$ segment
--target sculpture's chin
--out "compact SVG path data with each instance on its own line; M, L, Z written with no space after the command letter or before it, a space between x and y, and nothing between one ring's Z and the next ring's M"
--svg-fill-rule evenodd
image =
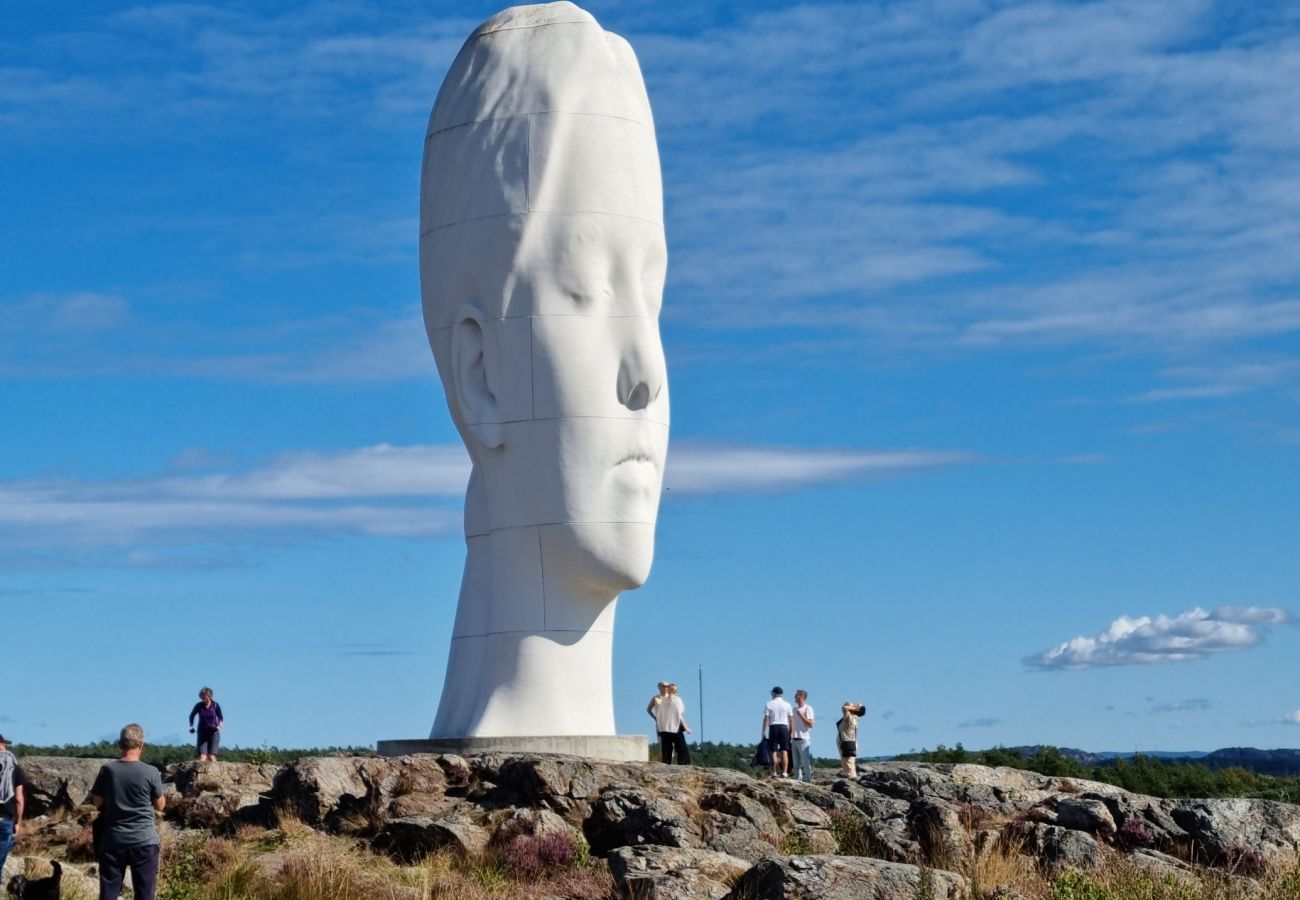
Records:
M621 592L637 588L644 584L650 574L654 550L654 525L640 523L589 523L544 527L543 556L548 580L554 576L566 577L595 594L605 594L611 598Z
M647 538L622 547L617 557L608 560L605 564L611 575L611 585L617 584L619 591L633 590L642 586L649 577L653 559L653 530Z

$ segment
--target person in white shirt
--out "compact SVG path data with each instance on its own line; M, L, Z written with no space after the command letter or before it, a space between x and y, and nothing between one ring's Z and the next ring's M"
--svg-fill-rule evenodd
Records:
M677 684L669 682L668 689L670 699L675 701L681 711L674 746L676 763L680 765L684 764L689 765L691 762L689 746L685 736L692 733L684 718L684 701L679 697Z
M795 695L795 703L791 725L791 743L794 769L798 780L811 783L811 758L810 739L814 721L814 710L807 702L807 692L800 688Z
M684 737L679 741L679 732L689 733L690 729L686 725L684 717L684 702L672 690L671 684L666 684L668 692L653 709L660 743L661 762L668 764L672 763L674 750L678 749L678 764L689 763L689 758L684 758L679 746L685 744Z
M763 733L767 740L772 756L772 777L788 777L791 745L790 738L790 726L792 715L792 707L783 697L783 689L779 686L774 686L771 691L772 699L764 706Z
M668 696L668 682L664 681L659 681L657 687L658 693L651 698L647 705L646 710L647 714L653 719L655 718L655 711L664 698Z

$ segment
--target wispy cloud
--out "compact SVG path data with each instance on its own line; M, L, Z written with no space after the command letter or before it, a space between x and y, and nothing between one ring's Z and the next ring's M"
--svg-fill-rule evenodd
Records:
M1197 711L1204 711L1212 708L1213 704L1209 699L1197 697L1173 701L1168 701L1153 705L1150 709L1150 713L1167 713Z
M1001 719L989 717L979 717L965 720L957 724L959 728L986 728L995 726L1001 723Z
M666 317L694 330L776 328L856 354L866 343L975 352L1051 344L1198 360L1213 347L1249 366L1257 344L1300 333L1300 136L1279 111L1300 107L1300 43L1294 21L1266 5L1226 18L1207 4L1130 0L1002 6L923 0L912 4L813 3L718 16L714 10L601 8L607 26L630 34L644 68L662 143L673 255ZM97 140L154 144L162 136L247 138L293 159L302 182L285 186L298 217L246 210L221 222L176 223L229 238L235 258L260 267L413 257L413 179L405 201L359 196L378 181L330 176L364 158L389 168L396 134L417 133L447 66L475 21L461 10L308 3L287 10L194 3L147 6L85 17L66 31L8 44L0 81L0 122L15 139L36 147L50 134L96 129ZM115 364L168 375L279 381L378 380L432 372L406 323L358 322L357 342L321 337L318 352L254 338L176 358L155 345L26 361L29 368L95 373ZM1124 392L1142 402L1213 400L1255 390L1251 381L1186 378L1170 371L1169 384Z
M1262 11L1230 24L1204 4L1172 6L1151 0L1102 0L1082 6L1050 3L993 8L964 4L809 5L740 18L735 24L688 35L655 34L652 22L637 36L663 134L674 232L682 242L674 260L674 282L698 297L666 313L705 326L770 326L853 331L877 340L986 349L1053 344L1196 356L1206 348L1300 332L1300 196L1292 189L1300 172L1300 138L1275 112L1300 103L1300 45L1293 23Z
M1083 453L1069 455L1061 458L1060 462L1069 465L1089 466L1106 464L1112 461L1109 455L1102 453Z
M669 491L682 494L761 493L790 491L821 485L878 478L888 478L973 462L977 458L968 453L919 450L886 451L800 449L792 448L716 446L685 442L673 446L665 477L665 486Z
M1272 626L1292 621L1290 613L1282 608L1253 606L1244 607L1224 606L1208 612L1198 607L1172 617L1164 615L1130 618L1124 615L1113 621L1107 629L1094 637L1079 636L1041 653L1025 658L1025 664L1043 669L1083 669L1110 666L1177 662L1203 659L1213 654L1250 648L1260 643Z
M1300 708L1278 717L1245 721L1239 723L1244 727L1258 728L1263 727L1275 727L1279 725L1300 725Z
M74 292L62 294L33 294L11 302L0 304L0 335L19 333L30 335L36 333L88 333L116 327L127 321L128 303L120 297L101 293Z
M1244 364L1218 369L1199 367L1170 369L1160 374L1167 379L1185 382L1179 386L1156 388L1133 397L1132 401L1149 403L1176 400L1185 400L1227 398L1284 384L1300 375L1300 360L1290 360L1285 362Z
M107 481L35 480L0 482L0 535L9 551L77 551L99 547L124 548L120 563L138 566L212 567L226 558L195 550L177 553L175 547L244 541L266 533L292 539L354 534L393 538L436 537L458 533L462 519L460 504L471 467L462 445L382 445L335 452L302 451L282 454L248 470L171 472L151 477ZM901 476L969 460L968 455L927 451L868 451L684 445L673 449L666 478L667 497L792 491L822 485ZM223 461L222 455L189 451L184 457L190 467Z
M403 656L426 655L428 651L410 649L396 644L384 642L355 642L345 644L336 651L336 655L345 656L370 657L386 657Z
M194 379L283 384L386 382L437 377L417 303L412 299L409 312L397 316L359 308L308 318L286 316L256 326L186 320L170 309L168 321L118 296L88 293L33 295L0 304L0 376L49 377L119 376Z
M906 734L907 733L915 733L919 732L919 727L905 724L897 726L893 729L894 733Z
M268 114L286 121L309 122L345 118L375 126L391 123L392 115L428 108L430 85L434 88L474 22L454 15L430 15L402 21L365 7L308 3L287 11L239 10L217 4L189 3L139 7L93 17L85 30L46 37L37 48L15 48L0 80L0 117L18 136L38 135L51 128L77 131L92 128L96 119L110 113L135 125L183 122L202 133L251 125ZM150 78L144 73L161 69L171 77Z

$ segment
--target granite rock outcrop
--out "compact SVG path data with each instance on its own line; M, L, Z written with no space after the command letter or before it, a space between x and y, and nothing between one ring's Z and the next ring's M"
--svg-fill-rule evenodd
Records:
M813 784L763 779L732 770L596 761L563 756L488 754L475 756L339 757L306 758L283 766L192 762L169 768L167 816L176 828L225 833L245 824L269 825L285 815L317 830L348 835L404 863L446 848L471 858L525 836L563 835L608 861L616 886L628 897L811 897L962 896L974 861L992 848L1023 855L1044 871L1089 870L1118 855L1159 874L1183 878L1194 863L1245 876L1294 864L1300 847L1300 806L1269 801L1226 799L1174 800L1131 794L1111 785L966 764L876 763L862 765L855 780L818 770ZM83 840L89 809L83 805L99 761L25 759L32 815L27 826L55 849Z

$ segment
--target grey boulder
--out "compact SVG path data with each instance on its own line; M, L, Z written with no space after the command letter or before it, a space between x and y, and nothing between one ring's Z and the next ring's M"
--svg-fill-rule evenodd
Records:
M826 855L787 857L771 857L756 864L738 879L727 900L870 900L893 900L901 897L931 900L961 900L968 892L967 880L956 873L867 858Z
M695 900L699 898L718 900L728 894L730 887L751 865L748 861L716 851L647 846L617 848L608 855L607 860L619 896L639 900Z

